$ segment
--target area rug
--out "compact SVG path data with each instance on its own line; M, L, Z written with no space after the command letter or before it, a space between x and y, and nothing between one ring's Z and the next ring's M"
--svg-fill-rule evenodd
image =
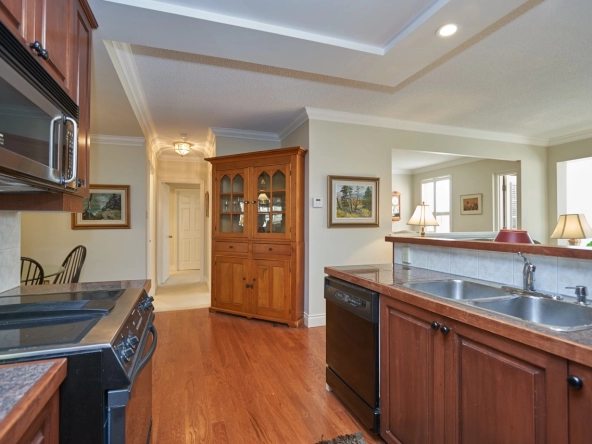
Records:
M356 432L358 433L347 435L341 435L333 439L329 440L322 440L315 444L366 444L366 443L361 432Z

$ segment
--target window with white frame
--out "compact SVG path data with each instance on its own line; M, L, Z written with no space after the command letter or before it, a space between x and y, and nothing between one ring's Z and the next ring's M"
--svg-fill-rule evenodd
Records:
M506 172L502 173L496 174L496 187L497 191L496 195L497 207L497 229L518 229L518 217L517 176L516 172Z
M442 176L423 180L421 189L422 201L429 205L429 209L434 215L439 224L437 227L430 226L426 226L426 231L433 231L441 233L445 233L450 232L451 224L451 176Z

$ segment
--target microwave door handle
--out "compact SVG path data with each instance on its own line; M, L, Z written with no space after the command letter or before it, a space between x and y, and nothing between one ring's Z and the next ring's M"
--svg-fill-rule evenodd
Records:
M61 141L61 131L62 125L58 125L58 134L56 140L55 133L56 123L61 123L64 117L60 115L60 116L53 118L50 123L49 150L49 164L53 171L57 171L58 174L53 173L53 181L57 183L61 183L61 174L59 173L60 167L60 149L61 143L58 141ZM58 143L55 143L57 139Z
M71 122L73 127L72 146L72 175L68 178L64 178L63 184L68 184L77 181L77 172L78 162L77 158L78 150L78 126L76 121L68 116L64 116L65 121ZM67 149L71 148L68 145Z

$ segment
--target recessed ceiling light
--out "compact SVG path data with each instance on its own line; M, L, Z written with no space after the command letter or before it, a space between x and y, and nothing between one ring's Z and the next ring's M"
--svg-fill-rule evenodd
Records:
M458 29L457 25L453 24L446 24L438 29L436 34L440 37L448 37L454 35L457 31Z

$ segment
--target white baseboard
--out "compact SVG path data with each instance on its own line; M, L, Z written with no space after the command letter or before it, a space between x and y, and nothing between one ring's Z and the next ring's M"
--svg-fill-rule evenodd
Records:
M325 326L326 324L326 316L325 314L317 315L308 315L306 312L304 315L304 322L305 326L309 328L316 327Z

